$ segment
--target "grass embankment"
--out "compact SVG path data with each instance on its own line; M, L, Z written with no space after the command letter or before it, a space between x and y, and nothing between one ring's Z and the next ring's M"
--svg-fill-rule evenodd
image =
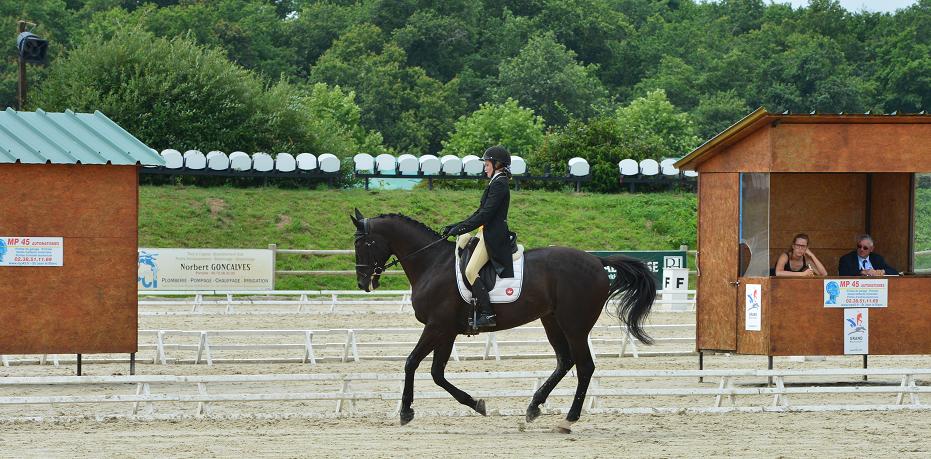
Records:
M466 218L478 205L482 190L386 191L338 190L305 190L265 188L142 186L140 190L139 243L140 247L237 248L264 248L273 243L284 249L352 249L354 229L348 217L358 207L367 217L383 213L404 213L436 229ZM696 199L693 193L620 194L612 195L560 192L516 191L512 193L509 224L526 248L558 244L588 250L670 250L684 244L694 247L696 230ZM349 276L280 276L276 288L281 289L354 289L355 279ZM353 256L305 256L283 255L278 258L278 269L353 269ZM388 289L408 288L404 276L385 276L382 287Z

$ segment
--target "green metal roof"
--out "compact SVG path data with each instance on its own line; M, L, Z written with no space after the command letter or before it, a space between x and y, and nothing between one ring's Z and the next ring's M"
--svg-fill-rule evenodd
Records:
M70 110L60 113L49 113L39 109L34 112L19 112L8 108L0 114L0 163L59 164L164 165L164 160L153 150L100 112L88 113L75 113Z

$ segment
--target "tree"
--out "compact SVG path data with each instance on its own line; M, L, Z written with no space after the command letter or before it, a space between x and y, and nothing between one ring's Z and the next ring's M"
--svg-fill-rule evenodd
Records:
M305 127L296 122L302 119L298 103L301 95L291 86L282 82L265 92L261 81L251 72L229 62L222 52L202 47L185 38L164 39L138 29L119 30L110 38L88 39L57 62L30 105L51 110L101 111L145 143L156 148L263 151L300 149L309 151L313 144Z
M494 145L501 145L507 148L512 155L526 157L534 153L544 141L544 123L541 117L534 115L533 110L519 106L516 100L509 99L501 104L483 103L478 110L467 116L460 117L456 123L448 141L443 141L443 150L439 153L460 156L470 154L479 155L487 148Z
M401 152L420 154L439 150L441 138L452 126L464 103L457 93L457 80L443 83L431 78L420 67L406 67L406 53L396 45L385 41L379 28L369 23L352 27L336 41L311 70L310 76L313 81L354 89L362 112L362 123L368 128L381 132L387 144Z
M497 85L492 92L493 100L502 102L510 98L517 100L521 105L532 109L539 114L551 125L561 125L566 123L571 116L586 118L594 114L599 106L604 106L609 102L607 91L595 75L597 65L582 66L575 59L575 53L556 41L552 32L532 37L516 57L504 61L500 66Z
M4 34L4 48L0 55L0 107L17 107L18 86L18 53L15 40L18 20L26 20L37 25L29 30L50 41L48 53L51 61L60 56L70 43L73 27L73 14L66 9L66 3L61 0L32 0L23 2L15 1L0 1L0 29ZM26 98L31 97L32 89L43 80L48 71L47 67L29 65L27 71L27 87L30 88Z
M634 100L628 106L619 108L614 114L620 127L620 135L626 138L639 139L642 150L633 153L632 159L640 160L650 158L658 160L666 158L678 158L683 156L701 143L696 134L693 123L687 113L680 112L667 99L664 90L650 91L646 96Z
M296 59L295 50L289 46L289 22L282 22L278 17L275 5L259 0L218 0L207 2L182 2L175 5L160 7L150 3L128 12L118 8L95 13L86 28L92 37L98 35L111 36L117 30L131 24L137 24L159 37L190 36L199 44L222 49L231 60L246 68L254 70L271 79L277 79L283 74L287 76L295 75L299 67Z
M750 109L734 90L701 95L698 106L690 112L695 122L697 133L700 139L708 139L721 132L748 114Z

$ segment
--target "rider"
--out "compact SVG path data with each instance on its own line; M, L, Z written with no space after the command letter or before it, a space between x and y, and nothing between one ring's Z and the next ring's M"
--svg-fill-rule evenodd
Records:
M475 323L474 328L494 327L496 323L494 311L490 305L489 289L478 275L480 269L490 260L495 271L500 278L514 278L512 255L512 233L508 230L507 219L510 195L508 183L511 176L510 167L511 159L507 150L502 146L492 146L485 151L483 157L485 174L490 179L481 199L480 207L468 218L460 222L446 226L443 230L443 236L457 236L481 227L476 236L479 240L466 268L466 278L472 285L472 293L480 311Z

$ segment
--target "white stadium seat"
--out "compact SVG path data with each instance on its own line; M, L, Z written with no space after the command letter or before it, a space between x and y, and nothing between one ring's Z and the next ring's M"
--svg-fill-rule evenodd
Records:
M221 151L210 151L206 156L207 165L210 170L217 170L217 171L230 169L229 168L230 163L229 159L225 153Z
M396 170L396 161L395 157L389 154L379 154L375 159L375 165L378 172L385 173L394 173Z
M462 171L462 167L463 167L461 159L454 155L445 155L440 159L442 166L442 171L446 174L459 175Z
M308 171L313 170L317 168L317 161L316 157L312 154L308 153L299 153L296 158L297 168L302 171Z
M296 167L296 162L294 157L289 153L283 152L279 152L275 157L275 170L282 172L291 172L295 171Z
M512 162L510 168L512 175L524 175L527 171L527 166L525 160L519 156L512 156L511 160Z
M698 177L698 172L693 170L686 170L688 171L684 171L683 174L686 177Z
M170 149L166 149L161 152L162 158L166 161L165 167L169 169L179 169L183 167L183 157L178 150Z
M420 171L425 175L437 175L439 172L442 166L439 159L433 155L428 154L420 157L419 162Z
M270 171L274 169L274 159L268 153L262 152L258 152L252 155L253 163L253 168L257 171L262 172L266 172Z
M659 171L659 165L655 160L651 159L643 159L639 165L641 174L648 176L658 175Z
M189 169L204 169L206 166L206 159L203 153L197 150L189 150L184 153L184 159L185 167Z
M466 174L475 175L483 173L484 167L484 163L478 156L472 155L467 155L462 158L463 170Z
M230 169L237 171L246 171L252 169L252 160L250 156L246 153L241 151L235 151L229 154Z
M639 174L639 165L637 161L628 158L622 160L618 163L620 174L626 176L631 176Z
M319 167L322 172L331 173L338 172L340 169L340 161L338 157L333 154L329 153L323 153L318 158Z
M660 166L662 174L670 176L675 176L679 174L679 170L674 167L674 163L678 160L674 159L665 159L660 162Z
M414 156L410 154L402 154L397 157L398 170L401 175L417 175L419 168L419 163L418 159Z
M374 159L371 154L365 153L359 153L354 156L354 170L358 172L374 172L375 166Z
M573 176L585 176L589 175L590 171L590 166L588 162L584 159L579 157L573 157L568 162L569 170L569 174Z

